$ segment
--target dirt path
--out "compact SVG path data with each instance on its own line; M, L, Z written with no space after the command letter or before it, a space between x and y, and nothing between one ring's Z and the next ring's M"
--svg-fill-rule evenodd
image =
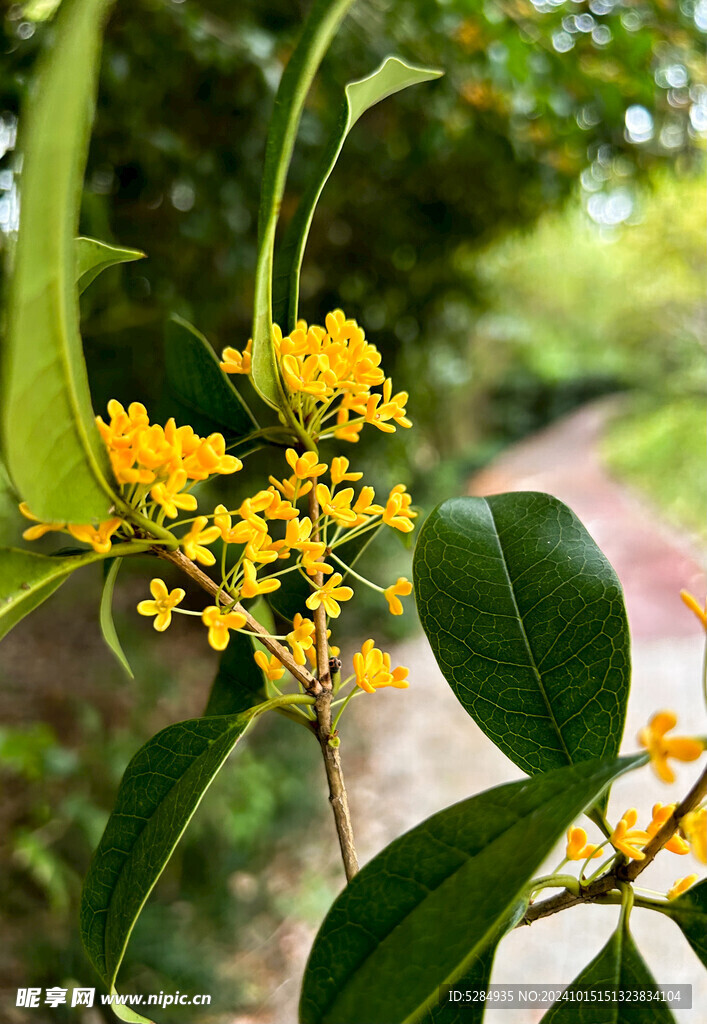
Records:
M704 593L704 580L694 551L605 473L597 456L597 443L608 407L602 403L587 407L508 451L470 483L470 493L485 494L506 490L543 490L557 495L574 509L611 560L624 586L634 644L634 678L626 731L625 749L635 749L635 733L655 710L666 705L674 708L692 731L707 732L707 720L698 697L702 639L698 626L677 597L682 586ZM387 691L359 701L348 730L365 738L365 758L354 757L358 771L348 778L361 861L365 863L392 839L436 811L485 788L522 777L520 771L491 744L459 705L439 672L426 639L420 635L392 651L394 662L411 666L412 685L407 692ZM609 937L618 916L614 907L582 907L513 933L499 948L493 982L568 983ZM677 1011L676 1020L683 1024L706 1017L707 987L703 969L673 924L642 910L633 914L632 929L654 974L662 983L692 982L695 1011ZM641 772L617 785L609 816L617 819L627 807L637 806L644 818L655 801L668 802L687 788L696 771L695 765L682 765L677 786L670 788ZM645 874L645 885L664 890L677 878L702 868L691 858L665 854ZM274 1024L293 1024L296 1018L295 999L308 941L301 933L304 949L297 956L277 1007L268 1006ZM535 1024L545 1011L504 1011L498 1024ZM548 869L561 858L552 856Z

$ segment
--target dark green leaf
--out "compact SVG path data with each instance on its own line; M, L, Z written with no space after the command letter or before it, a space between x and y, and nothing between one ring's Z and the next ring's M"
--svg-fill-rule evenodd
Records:
M101 29L110 0L65 0L58 14L53 45L42 61L38 79L21 118L23 126L22 214L8 306L8 328L3 370L2 421L4 454L16 488L36 516L44 520L81 523L107 519L114 500L109 460L95 425L80 339L75 247L81 191L93 111L100 55Z
M254 661L254 647L252 639L244 634L236 632L231 634L228 646L221 656L219 668L210 693L204 716L217 716L238 714L265 700L264 681L262 673Z
M545 494L528 492L449 500L437 508L424 523L416 548L413 571L418 611L439 666L463 706L493 741L523 770L531 773L599 756L611 756L618 751L623 729L630 678L629 634L621 587L613 569L572 511L558 500Z
M88 957L108 987L112 990L131 932L144 904L210 784L250 722L248 715L196 719L175 724L161 731L139 750L126 769L117 797L115 807L90 866L84 885L81 904L81 934Z
M112 612L112 604L115 582L122 564L122 558L117 558L111 561L106 573L100 605L99 619L103 638L131 679L135 677L123 650L114 624Z
M321 61L340 23L354 0L314 0L298 42L280 80L268 131L258 224L258 252L255 285L252 358L252 378L254 386L265 402L278 410L285 407L271 336L273 268L275 233L287 175L300 119L307 93Z
M145 258L145 253L139 250L114 246L89 237L79 236L76 240L76 279L80 295L98 277L101 272L111 266L126 262L130 262Z
M52 594L74 570L84 565L103 559L105 556L92 551L70 557L53 557L15 548L0 548L0 639L4 636L23 618Z
M656 984L626 928L619 927L607 944L590 964L582 971L569 988L568 992L579 989L617 992L630 990L647 992L657 992ZM674 1018L663 1001L658 998L649 1002L628 1000L615 1002L607 1000L585 1001L557 1001L542 1018L542 1024L645 1024L649 1021L653 1024L674 1024Z
M679 926L693 950L706 968L707 966L707 878L674 900L667 904L665 911Z
M439 985L459 979L508 918L528 883L563 832L618 775L645 761L643 757L588 762L558 769L532 779L501 786L443 810L392 843L358 873L334 903L315 940L305 975L300 1011L302 1024L399 1024L420 1019L436 1000Z
M167 325L165 341L165 366L169 391L179 406L173 411L178 415L182 411L189 416L189 421L197 432L205 434L215 431L223 432L228 439L242 437L257 429L257 425L244 402L228 377L220 367L218 358L207 340L196 328L178 316L172 316Z
M316 207L325 185L334 168L349 132L365 111L384 99L412 85L441 77L441 71L413 66L396 57L387 57L375 72L364 78L348 83L345 88L345 96L336 126L327 144L322 159L309 188L301 200L294 217L288 226L284 242L276 260L277 269L274 286L274 321L287 330L294 328L297 318L299 278L305 246Z

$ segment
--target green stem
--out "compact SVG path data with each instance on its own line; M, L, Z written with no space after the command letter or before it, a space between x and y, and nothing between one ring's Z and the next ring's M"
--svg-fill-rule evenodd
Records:
M619 884L622 896L622 908L619 923L619 927L626 932L628 931L628 925L631 911L634 904L634 895L632 885L621 881Z
M151 538L156 539L164 543L168 550L176 550L180 544L172 532L160 526L150 519L144 516L131 506L125 505L121 502L122 510L125 517L131 520L141 527Z
M346 573L351 575L360 582L372 589L380 593L384 593L383 589L360 575L356 572L332 551L330 553L330 557L340 565L346 572Z
M315 705L315 698L305 694L287 694L273 698L247 710L244 714L248 717L257 717L267 711L285 707L288 705Z
M337 725L346 707L351 699L358 693L364 692L355 687L343 701L341 706L332 724L332 733L336 732Z
M539 877L531 881L526 888L527 893L532 893L545 888L563 888L578 896L580 892L579 881L572 875L551 874L551 875Z

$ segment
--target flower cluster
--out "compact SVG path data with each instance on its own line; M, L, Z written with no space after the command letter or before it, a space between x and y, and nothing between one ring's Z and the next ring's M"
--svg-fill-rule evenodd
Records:
M364 425L369 424L384 432L394 432L397 426L407 428L412 425L406 414L407 392L393 393L391 378L386 378L380 364L382 355L366 338L363 330L354 319L347 319L341 309L326 315L324 328L299 320L294 331L284 337L278 325L273 325L272 334L273 346L290 405L300 423L315 438L331 437L356 443ZM226 373L247 374L251 371L251 340L243 352L229 347L223 350L221 366ZM381 386L382 392L370 390Z
M127 410L115 399L108 403L108 423L99 416L96 420L100 435L106 446L115 478L124 501L142 515L161 525L165 518L176 519L180 511L194 511L197 507L196 497L189 492L195 484L218 474L232 474L242 468L242 461L226 452L224 436L216 432L205 438L199 437L189 425L178 427L172 417L165 425L151 424L145 406L137 402L131 403ZM135 534L132 528L123 518L115 516L96 525L55 522L49 523L38 520L24 502L19 506L22 514L34 524L23 532L24 540L35 541L50 532L66 532L79 541L89 545L99 554L108 554L115 536L120 531L128 538Z

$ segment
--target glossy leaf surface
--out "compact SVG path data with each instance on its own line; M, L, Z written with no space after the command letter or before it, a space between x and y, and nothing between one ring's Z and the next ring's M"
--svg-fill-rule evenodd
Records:
M80 337L75 248L81 191L94 105L103 21L110 0L65 0L58 13L53 44L41 63L36 89L32 90L23 117L22 214L7 313L8 330L3 369L2 421L4 454L16 488L36 516L44 520L81 523L106 519L113 500L110 462L95 425Z
M693 950L707 969L707 879L705 879L674 900L669 902L666 909L668 914L679 926Z
M210 693L204 716L217 716L238 714L265 700L264 678L254 659L254 647L252 639L247 635L233 631L228 646L221 656L219 668Z
M437 1000L438 987L461 976L510 915L523 890L566 827L619 775L644 760L640 757L586 762L490 790L439 812L392 843L357 874L335 902L316 937L305 975L300 1011L302 1024L398 1024L421 1019Z
M623 729L630 679L629 635L621 587L610 564L571 510L555 498L541 493L521 492L482 498L455 498L440 505L425 522L416 547L413 570L418 611L439 666L462 705L500 749L524 770L531 773L618 752Z
M112 989L131 932L144 904L208 787L251 721L246 715L196 719L175 724L161 731L139 750L128 766L121 782L114 809L90 866L83 888L81 907L81 934L88 957L108 987Z
M282 407L281 386L271 337L273 270L275 235L289 165L306 96L321 61L346 12L354 0L314 0L297 44L281 78L268 131L258 224L258 254L255 285L252 360L252 380L257 391L268 404L277 409Z
M335 128L326 146L321 162L288 227L281 251L277 254L274 288L274 321L288 330L294 328L298 315L299 276L307 239L317 204L327 181L335 166L347 136L364 112L384 99L410 86L440 77L441 71L411 65L396 57L387 57L377 70L365 78L348 83L345 88L345 96Z
M25 616L49 597L73 571L87 564L101 560L106 556L93 552L65 557L54 557L14 548L0 548L0 639L4 636Z
M116 580L122 564L122 559L116 558L111 563L105 576L99 611L99 619L102 635L107 645L130 678L135 678L124 652L114 624L112 609L113 594Z
M215 430L221 432L230 439L244 436L257 428L255 421L229 378L220 367L218 359L207 339L192 325L178 316L173 316L167 324L165 342L165 363L169 392L178 405L172 410L179 420L180 411L198 433L207 435Z
M130 262L145 258L145 253L135 249L114 246L89 237L80 236L75 240L76 252L76 279L80 295L98 277L101 272L111 266L126 262Z
M627 929L619 928L593 961L582 971L569 988L567 1000L556 1002L542 1018L542 1024L645 1024L650 1020L651 1024L670 1024L675 1018L661 999L639 1001L619 998L618 993L622 991L657 993L656 983ZM583 999L573 1000L568 996L577 989L594 990L603 993L617 993L616 1001Z

